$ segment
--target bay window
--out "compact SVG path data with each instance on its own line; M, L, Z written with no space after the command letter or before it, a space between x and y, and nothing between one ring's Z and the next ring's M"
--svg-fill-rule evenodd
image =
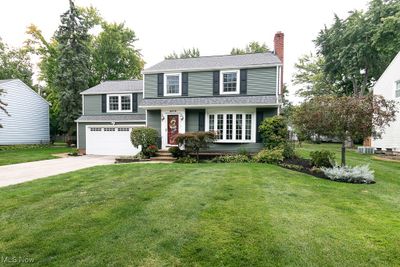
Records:
M216 132L216 142L255 142L255 130L254 119L255 117L253 113L226 113L220 114L208 114L208 131Z

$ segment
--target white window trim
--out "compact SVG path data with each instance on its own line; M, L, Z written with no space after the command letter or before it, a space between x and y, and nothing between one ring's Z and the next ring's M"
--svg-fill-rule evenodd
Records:
M180 96L182 92L182 74L180 73L167 73L165 74L164 75L164 96ZM170 76L177 76L179 77L179 81L178 85L179 89L179 93L167 93L167 77Z
M217 115L222 113L223 117L223 139L219 139L213 142L216 143L255 143L256 141L256 113L252 112L211 112L206 114L206 120L205 127L206 131L209 131L209 115L214 115L214 131L217 131ZM245 122L246 114L251 114L252 116L251 135L251 139L249 140L245 140ZM232 139L226 139L226 115L228 114L233 114L232 129ZM236 140L236 114L241 114L243 123L242 124L242 139L238 140Z
M107 94L107 99L106 103L107 107L107 113L111 113L115 112L122 113L120 112L125 113L132 112L133 108L132 98L132 94ZM110 110L109 102L109 98L111 97L115 97L116 95L118 98L118 110ZM129 96L130 102L130 110L122 110L122 102L121 100L122 96Z
M398 97L397 95L397 91L400 91L400 87L398 90L398 86L400 85L400 80L396 80L398 81L395 81L395 88L394 97L396 98L400 98L400 94Z
M225 71L220 71L220 95L227 95L240 94L240 70L223 70ZM223 78L223 74L228 73L233 73L231 72L235 72L237 76L236 87L236 91L228 92L224 92L224 89L223 84L224 86Z

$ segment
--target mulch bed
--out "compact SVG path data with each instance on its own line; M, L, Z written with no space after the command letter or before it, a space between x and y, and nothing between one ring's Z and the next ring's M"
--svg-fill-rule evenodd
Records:
M313 167L310 160L296 157L296 158L289 159L285 159L282 163L279 163L279 166L288 169L300 172L314 176L318 178L329 179L321 170L314 168Z

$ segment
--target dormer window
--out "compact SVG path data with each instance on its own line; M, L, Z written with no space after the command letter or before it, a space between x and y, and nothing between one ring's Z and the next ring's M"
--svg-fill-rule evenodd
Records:
M107 112L132 112L132 95L130 94L126 94L122 95L107 95Z
M239 94L240 82L239 71L237 70L231 70L227 71L221 71L220 74L220 94Z
M181 74L179 73L175 73L177 74L165 74L164 81L164 95L167 96L176 96L181 95Z
M400 96L400 80L396 82L396 89L395 94L396 98L399 98Z

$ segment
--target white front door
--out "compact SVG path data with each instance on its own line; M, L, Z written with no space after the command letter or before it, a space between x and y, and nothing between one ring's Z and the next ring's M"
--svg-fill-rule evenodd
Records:
M99 155L127 155L134 156L142 150L139 148L135 148L131 143L130 139L130 135L131 131L134 126L126 126L122 125L116 126L99 126L95 125L91 126L86 126L86 154Z

